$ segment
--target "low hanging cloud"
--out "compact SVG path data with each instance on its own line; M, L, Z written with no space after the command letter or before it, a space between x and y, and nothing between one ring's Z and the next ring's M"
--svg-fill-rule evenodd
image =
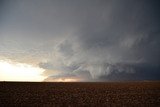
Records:
M142 39L146 39L140 36L140 38L138 38L139 41L131 39L125 43L124 42L126 41L117 41L117 43L109 46L101 47L100 45L87 49L77 42L68 40L65 40L56 46L53 52L53 56L49 62L40 63L39 66L45 69L44 75L48 75L49 76L47 80L49 81L54 78L65 78L67 74L67 78L82 78L78 80L80 81L97 81L124 80L138 80L149 79L160 78L157 76L153 77L149 77L150 72L151 72L156 75L156 72L159 76L159 74L157 71L159 68L156 62L156 56L154 61L152 56L150 56L152 60L149 60L148 53L140 53L140 51L133 48L140 46L141 44ZM153 68L157 68L157 70L153 71L154 70ZM145 45L141 47L143 49L146 45ZM152 71L148 71L147 69L153 70ZM73 76L69 75L68 74L72 74L72 75ZM126 36L123 38L126 39ZM149 50L146 52L150 52ZM157 40L154 41L157 42ZM133 42L128 42L131 41ZM56 75L59 74L61 75Z
M72 74L71 79L73 75L83 78L85 80L95 81L118 80L138 80L159 78L154 74L160 74L158 73L160 57L158 55L160 52L159 45L160 47L160 30L157 25L157 23L154 19L158 17L155 8L147 3L137 1L127 2L129 1L115 3L113 0L113 2L109 2L109 6L103 7L103 9L98 6L95 8L91 6L92 10L88 9L85 15L86 18L85 21L80 20L79 22L81 26L76 32L68 36L56 45L53 51L53 56L50 61L38 64L47 71L43 73L49 75L53 78L55 78L52 70L54 70L61 74ZM157 68L152 71L146 70L152 68ZM154 75L153 77L149 77L148 75L153 73ZM156 17L150 17L153 13ZM59 75L59 78L64 77L64 76Z
M3 16L0 21L1 24L0 29L1 38L0 53L0 57L9 57L9 59L14 59L18 62L27 62L38 66L41 68L45 69L43 75L47 76L46 81L54 81L58 79L72 78L76 78L80 81L94 81L127 80L155 80L160 79L160 56L160 28L159 1L143 0L123 0L119 1L109 0L63 0L59 1L55 0L46 0L48 1L38 0L33 2L29 1L17 1L15 2L9 1L4 3L3 9L7 11L0 11L1 16Z

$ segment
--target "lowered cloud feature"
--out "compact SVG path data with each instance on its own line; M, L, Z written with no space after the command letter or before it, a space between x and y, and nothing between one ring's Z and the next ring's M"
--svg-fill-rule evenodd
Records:
M9 1L3 1L3 5L0 12L0 23L0 58L6 59L5 58L20 62L26 63L37 66L45 70L42 75L48 77L43 80L46 81L57 81L59 82L64 81L68 82L81 81L112 81L135 80L159 80L160 78L160 37L160 28L159 1L143 0L123 0L119 1L109 0L75 0L60 0L62 1L54 0L48 0L44 1L40 0L35 0L34 2L21 0L14 0L17 2Z

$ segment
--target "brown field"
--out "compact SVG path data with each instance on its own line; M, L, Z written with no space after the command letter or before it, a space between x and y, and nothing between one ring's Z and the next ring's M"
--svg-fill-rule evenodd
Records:
M37 82L0 82L0 107L7 106L40 106L65 106L63 107L70 106L104 106L111 107L109 106L118 107L142 107L160 107L160 82L118 82L98 83L100 82L94 83L59 83Z

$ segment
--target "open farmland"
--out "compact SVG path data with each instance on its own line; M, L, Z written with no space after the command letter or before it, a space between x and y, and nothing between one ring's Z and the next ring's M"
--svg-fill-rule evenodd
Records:
M0 107L7 106L61 106L111 106L118 107L116 106L123 107L121 106L130 107L156 107L160 106L160 82L118 82L98 83L100 82L92 83L65 83L33 82L0 82Z

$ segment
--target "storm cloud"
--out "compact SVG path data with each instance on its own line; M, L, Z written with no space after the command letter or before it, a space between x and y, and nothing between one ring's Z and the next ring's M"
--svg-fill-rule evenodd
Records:
M38 0L31 1L15 0L16 2L9 1L3 2L4 6L0 8L4 11L0 11L1 17L0 23L1 43L0 50L1 56L8 57L12 59L16 59L18 61L23 61L28 63L33 63L41 68L45 69L43 75L49 77L45 80L49 80L60 78L76 78L81 81L99 81L134 80L159 80L160 78L160 38L160 10L159 6L160 2L148 0L123 0L119 1L115 0L63 0L60 1L56 0L48 0L44 1ZM11 8L6 9L8 5ZM31 62L28 59L34 60ZM27 57L25 59L21 56Z

